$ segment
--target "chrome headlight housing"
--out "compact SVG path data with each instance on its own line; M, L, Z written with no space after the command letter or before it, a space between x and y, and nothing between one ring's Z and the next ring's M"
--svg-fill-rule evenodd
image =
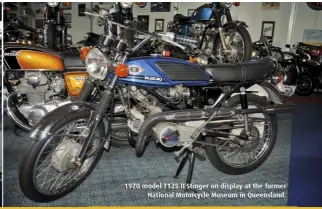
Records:
M102 51L97 48L92 48L88 53L85 60L86 66L87 71L91 77L96 78L94 79L102 80L106 79L107 76L110 71L112 62L110 61Z
M220 2L220 5L223 7L227 9L230 8L233 4L233 2Z
M60 2L49 2L46 4L50 7L57 7L59 3Z

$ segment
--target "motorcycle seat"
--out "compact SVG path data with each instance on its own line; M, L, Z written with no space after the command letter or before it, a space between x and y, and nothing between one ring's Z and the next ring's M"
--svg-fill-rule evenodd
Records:
M175 23L180 24L188 24L190 20L190 17L182 15L183 14L175 14L173 19Z
M251 61L240 63L234 63L212 64L204 67L206 71L210 76L214 82L230 82L234 83L237 82L246 83L252 81L260 80L265 78L275 70L275 67L272 61L267 61L260 60L256 61Z
M81 69L85 69L86 68L85 63L81 60L79 51L63 51L65 52L61 52L60 54L64 62L65 68L67 70Z
M298 44L298 46L303 47L305 47L311 50L320 50L321 48L321 46L312 45L301 42Z

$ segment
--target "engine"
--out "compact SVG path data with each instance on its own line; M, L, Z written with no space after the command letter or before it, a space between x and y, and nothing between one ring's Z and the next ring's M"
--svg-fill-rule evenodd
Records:
M34 126L49 112L55 109L59 106L63 105L71 101L66 98L66 90L64 84L64 79L62 74L54 74L50 72L31 72L25 71L27 72L19 72L19 75L14 75L9 73L8 77L10 82L15 85L13 86L18 94L18 98L20 103L19 110L27 119L30 125Z
M167 108L160 103L158 99L149 93L145 90L135 86L131 86L126 89L130 98L134 100L136 104L132 106L130 110L128 122L128 126L134 133L138 133L140 126L144 122L146 118L154 114L161 112ZM157 125L153 130L154 135L156 140L164 146L167 147L178 146L185 142L185 140L189 140L191 135L198 125L196 122L187 122L185 123L176 124L168 123L162 123ZM161 96L167 99L173 103L179 105L184 105L189 102L190 98L190 90L187 88L181 86L177 86L173 88L164 88L154 91ZM169 141L166 139L169 138Z

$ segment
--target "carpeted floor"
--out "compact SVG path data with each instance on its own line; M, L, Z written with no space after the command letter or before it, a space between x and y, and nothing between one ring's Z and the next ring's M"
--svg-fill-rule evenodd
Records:
M90 176L83 184L72 193L61 199L48 204L39 204L32 202L25 198L20 190L18 182L18 170L19 162L29 143L28 135L24 135L20 137L15 136L12 130L4 130L4 206L76 206L131 205L287 205L287 198L280 199L251 199L247 198L225 199L214 198L202 199L187 199L183 198L167 199L156 199L147 197L148 192L165 192L165 190L129 190L125 189L125 184L134 183L146 184L161 183L184 183L186 175L186 170L183 171L179 179L172 179L177 168L178 164L174 159L172 154L165 153L151 145L147 150L145 155L141 158L136 158L133 149L120 149L112 148L109 153L105 152L97 167ZM246 175L232 176L221 173L214 168L208 161L196 161L196 166L193 179L193 183L198 184L220 184L224 183L233 184L265 183L274 184L288 184L290 149L290 134L291 120L288 115L279 121L279 131L277 143L272 153L268 159L260 168ZM265 193L272 192L268 189L246 189L241 192ZM230 191L221 189L212 190L212 192L222 193L227 192L229 193L240 192L235 190ZM286 193L286 198L288 189L280 191Z
M322 194L321 190L322 186L322 180L321 176L322 172L322 168L321 164L322 158L322 95L318 93L315 97L307 98L298 98L297 106L293 114L292 136L291 153L291 158L289 182L289 196L288 205L293 206L322 206Z

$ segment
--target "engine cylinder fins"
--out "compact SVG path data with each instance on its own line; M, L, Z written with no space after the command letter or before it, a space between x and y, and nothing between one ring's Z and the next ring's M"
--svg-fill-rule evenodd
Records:
M170 148L174 147L178 145L180 141L180 134L178 130L175 126L167 126L162 129L164 130L161 130L159 138L159 142L165 147Z

